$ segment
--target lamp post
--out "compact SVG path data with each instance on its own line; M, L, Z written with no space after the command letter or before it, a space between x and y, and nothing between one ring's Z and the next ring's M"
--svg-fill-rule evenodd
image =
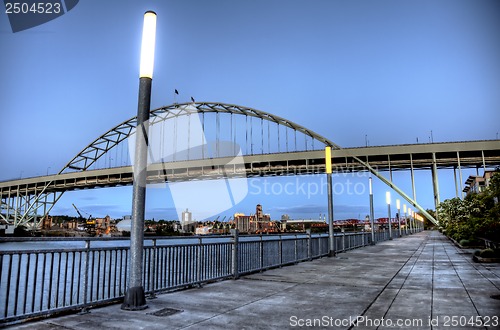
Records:
M327 176L328 201L328 214L329 224L328 222L329 230L329 257L335 256L334 232L333 225L333 206L332 183L332 175L331 152L331 147L327 146L325 149L325 164Z
M391 201L390 193L388 190L386 193L386 202L388 206L388 215L389 233L389 240L392 240L392 232L391 215L391 211L390 207Z
M415 231L417 234L419 230L419 225L415 216L415 213L412 209L412 217L414 225Z
M398 232L400 238L401 236L401 223L400 206L400 200L398 199L396 199L396 207L398 211L397 215L398 221Z
M405 233L407 236L409 232L408 229L408 225L407 212L407 208L406 204L403 204L403 211L405 215Z
M375 231L374 224L374 214L373 195L372 182L372 178L370 175L369 180L369 191L370 213L371 231L372 245L375 244L375 236L374 229Z
M144 15L143 32L142 37L140 71L137 124L136 133L136 140L133 170L134 177L133 182L132 221L130 244L130 274L128 282L128 288L121 308L125 310L143 310L147 307L142 279L145 205L146 189L148 134L148 125L150 106L155 44L156 34L156 13L152 11L147 11Z
M413 234L414 230L414 224L412 222L412 217L411 219L412 213L411 208L408 208L408 213L410 228L410 233Z

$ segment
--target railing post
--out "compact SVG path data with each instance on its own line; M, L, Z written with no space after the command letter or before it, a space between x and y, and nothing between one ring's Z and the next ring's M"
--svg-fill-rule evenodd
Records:
M311 233L311 229L307 229L306 232L308 239L307 247L308 255L308 260L311 261L312 259L312 245L311 247L312 242Z
M296 234L295 233L294 246L294 262L297 263L298 261L298 248L297 243L298 245L297 239L298 239Z
M150 284L151 290L150 294L148 298L152 299L156 298L155 291L155 281L156 271L155 273L156 267L156 239L152 239L153 244L152 251L152 256L148 259L150 259Z
M84 307L82 309L79 313L80 314L85 314L89 313L89 311L86 306L88 302L87 299L88 299L87 295L88 283L89 263L90 245L90 240L85 240L85 254L86 254L85 258L85 262L83 284L83 303ZM94 288L90 288L91 291Z
M238 229L231 229L231 233L233 242L232 251L232 267L233 279L238 279L239 275L239 262L238 257L239 237L239 233Z
M201 275L202 269L203 251L202 236L198 237L198 245L197 262L197 269L196 280L198 283L198 287L202 288L202 282Z
M283 246L282 241L283 243L282 236L283 235L279 235L279 266L281 267L283 264Z
M263 239L262 235L260 235L259 250L259 263L260 271L262 272L264 268L264 260L263 262L264 257L263 244Z
M342 251L344 252L346 251L345 244L345 231L343 226L341 230L342 234Z

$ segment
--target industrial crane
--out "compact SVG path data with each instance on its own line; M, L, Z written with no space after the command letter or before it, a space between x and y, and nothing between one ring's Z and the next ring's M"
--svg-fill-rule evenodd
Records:
M90 218L93 216L89 214L89 216L85 223L85 227L88 233L93 234L95 234L96 221ZM79 216L79 217L84 219L84 218L78 208L73 204L72 204ZM87 214L89 213L82 211Z

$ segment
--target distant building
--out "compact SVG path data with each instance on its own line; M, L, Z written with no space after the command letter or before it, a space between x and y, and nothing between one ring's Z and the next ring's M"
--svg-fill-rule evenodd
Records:
M234 222L235 228L242 233L247 233L251 234L258 233L265 233L276 232L277 230L276 224L272 222L270 214L264 214L263 211L262 205L258 204L256 207L256 211L254 215L245 215L242 213L234 213Z
M195 232L196 228L195 230L197 224L192 220L192 212L190 212L186 207L186 210L182 212L180 226L181 224L181 232L186 233Z
M186 210L182 212L182 218L181 222L185 223L189 223L192 222L192 212L189 212L187 208L186 209Z
M465 182L466 187L462 190L468 195L472 193L479 193L485 190L488 185L491 178L495 173L497 171L490 170L486 170L483 176L469 176L467 180Z

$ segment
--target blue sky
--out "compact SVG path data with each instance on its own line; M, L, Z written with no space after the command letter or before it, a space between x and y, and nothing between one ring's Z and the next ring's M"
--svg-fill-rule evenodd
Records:
M243 105L282 116L311 129L344 147L365 145L365 135L371 145L429 142L430 130L436 142L495 139L500 129L500 37L500 3L496 1L443 0L439 1L413 0L293 1L193 1L113 1L81 0L74 9L53 21L18 33L12 33L6 13L0 13L0 114L2 150L0 180L58 172L68 161L89 143L112 127L136 114L142 14L149 9L158 13L157 43L151 108L172 104L174 100L173 89L179 89L178 102L188 101L192 95L197 101L213 101ZM251 214L256 203L264 203L264 211L278 219L282 213L309 218L326 212L326 195L321 193L309 197L300 192L290 195L249 194L239 205L223 214L228 216L235 210ZM71 203L96 216L130 214L131 188L118 188L66 193L51 214L74 214ZM346 189L335 196L336 218L364 217L368 212L367 177L349 177L340 175L333 180ZM148 194L148 217L174 218L172 199L168 193L154 191ZM433 206L429 172L417 174L417 199L425 208ZM454 196L455 189L449 171L439 173L442 199ZM383 183L375 181L376 216L385 216ZM394 181L409 193L409 173L396 173ZM364 194L346 194L348 182L366 187ZM303 182L321 184L321 178L299 178Z

